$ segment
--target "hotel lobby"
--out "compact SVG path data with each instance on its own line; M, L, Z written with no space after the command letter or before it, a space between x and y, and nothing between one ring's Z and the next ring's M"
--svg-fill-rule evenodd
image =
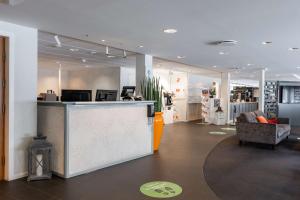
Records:
M211 200L266 200L299 199L300 191L299 159L300 147L300 64L299 60L300 46L298 20L300 3L293 1L251 2L230 0L223 2L205 0L185 2L167 0L163 1L70 1L0 0L0 77L1 81L0 100L2 108L0 124L0 199L6 200L92 200L96 199L129 200L171 199L186 200L200 199Z

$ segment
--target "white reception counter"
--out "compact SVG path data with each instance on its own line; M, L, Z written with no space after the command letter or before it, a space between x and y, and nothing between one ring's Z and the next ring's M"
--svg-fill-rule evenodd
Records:
M38 102L38 132L46 136L48 141L52 143L54 147L53 160L53 171L59 176L67 178L86 173L99 169L142 157L153 153L153 119L147 117L147 105L154 103L150 101L119 101L115 102Z

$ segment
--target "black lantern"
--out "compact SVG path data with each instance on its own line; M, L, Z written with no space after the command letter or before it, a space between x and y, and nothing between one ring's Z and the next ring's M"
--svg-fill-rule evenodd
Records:
M52 175L52 144L46 141L46 136L37 136L39 137L34 137L34 139L31 145L29 146L28 151L28 181L34 180L51 179Z

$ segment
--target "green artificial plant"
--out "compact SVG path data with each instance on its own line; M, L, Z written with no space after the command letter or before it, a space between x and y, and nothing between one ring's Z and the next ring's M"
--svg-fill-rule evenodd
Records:
M160 84L160 79L155 77L151 78L148 77L144 79L141 84L141 93L144 99L144 100L148 100L155 101L154 106L155 112L161 112L162 108L162 97L163 91L162 93L163 88Z

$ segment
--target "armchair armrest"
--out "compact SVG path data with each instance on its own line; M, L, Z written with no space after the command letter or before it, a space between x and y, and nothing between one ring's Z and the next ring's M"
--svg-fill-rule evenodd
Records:
M277 119L279 124L290 124L290 119L288 118L279 118Z

